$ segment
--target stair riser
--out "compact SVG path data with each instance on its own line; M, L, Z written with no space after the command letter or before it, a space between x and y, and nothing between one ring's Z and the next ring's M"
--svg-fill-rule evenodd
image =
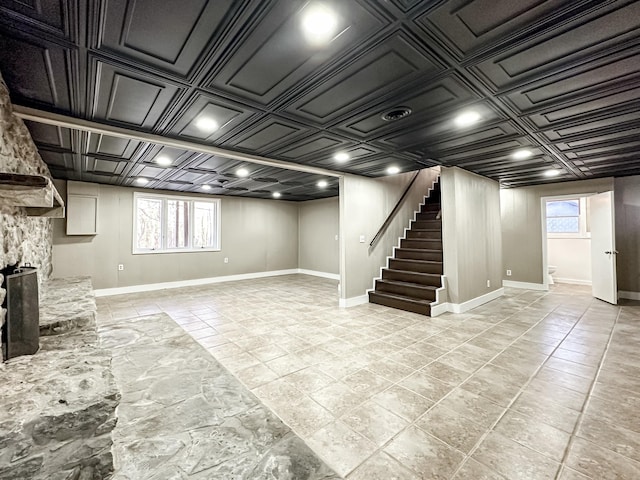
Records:
M426 305L417 305L410 302L406 302L399 299L392 299L384 297L379 296L372 292L370 292L369 297L369 301L373 303L416 313L426 315L430 315L430 307Z
M405 239L401 239L401 248L429 249L432 250L442 250L442 242L439 240L425 240Z
M441 240L441 230L431 231L413 230L409 230L406 235L408 239L416 238L417 239L428 239Z
M390 259L389 268L393 269L433 274L441 275L443 272L442 263L426 264L414 263L410 261L404 261L397 259Z
M441 279L439 275L432 275L417 273L411 273L403 271L397 271L384 269L382 273L382 278L388 280L392 280L430 286L440 287Z
M377 280L375 289L376 291L392 293L411 297L423 300L435 301L435 291L407 285L397 285L382 283Z
M442 252L435 252L421 251L423 252L408 251L400 249L395 249L395 257L399 259L410 259L432 261L442 262Z
M440 204L427 203L427 204L421 206L420 212L424 212L437 212L436 213L441 210L441 208Z
M422 229L437 230L441 230L442 225L440 220L431 220L429 221L412 221L410 228L413 229Z
M424 221L437 220L436 216L437 216L438 212L421 212L416 214L416 220L419 221Z

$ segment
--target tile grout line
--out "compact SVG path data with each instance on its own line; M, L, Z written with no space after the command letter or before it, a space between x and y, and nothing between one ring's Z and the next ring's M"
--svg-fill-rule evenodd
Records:
M622 309L621 307L618 307L618 312L615 320L613 324L603 353L595 375L592 381L581 410L564 452L561 462L555 477L555 480L559 479L566 466L566 462L578 432L581 426L598 379L601 373L606 357L611 345L615 331Z

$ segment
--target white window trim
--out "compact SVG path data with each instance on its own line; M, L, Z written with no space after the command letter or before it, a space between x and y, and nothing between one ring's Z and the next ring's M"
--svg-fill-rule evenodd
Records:
M214 252L221 251L221 198L210 198L170 195L157 194L142 192L134 192L133 206L132 255L160 254L190 253L199 252ZM214 227L217 233L216 237L217 245L213 247L207 247L195 248L191 246L192 238L191 231L188 240L190 246L182 248L161 248L165 245L166 239L166 216L167 200L179 200L191 202L189 205L189 225L194 225L194 213L193 202L211 203L216 205L216 221ZM136 247L138 221L137 214L137 200L140 198L162 200L161 225L161 247L159 250L151 249L141 249Z
M560 201L575 200L579 201L580 214L579 215L579 232L575 233L553 233L547 232L547 238L556 239L591 239L591 233L587 229L587 196L562 196L564 197L552 198L545 198L545 223L547 218L555 218L546 216L546 206L547 202Z

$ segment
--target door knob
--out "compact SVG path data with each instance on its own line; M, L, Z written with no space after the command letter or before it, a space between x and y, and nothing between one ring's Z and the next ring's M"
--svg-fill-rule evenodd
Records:
M612 250L614 251L606 251L603 253L608 254L618 254L618 251L616 250Z

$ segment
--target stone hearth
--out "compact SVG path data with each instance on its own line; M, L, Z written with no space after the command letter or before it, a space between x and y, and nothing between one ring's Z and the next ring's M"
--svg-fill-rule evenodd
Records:
M57 279L44 284L40 297L41 325L40 349L36 355L18 357L0 365L3 387L0 393L0 404L4 405L0 412L0 480L30 479L35 480L95 480L108 478L113 470L111 433L116 423L115 410L120 398L111 370L111 357L108 351L99 347L96 329L96 308L90 278Z

